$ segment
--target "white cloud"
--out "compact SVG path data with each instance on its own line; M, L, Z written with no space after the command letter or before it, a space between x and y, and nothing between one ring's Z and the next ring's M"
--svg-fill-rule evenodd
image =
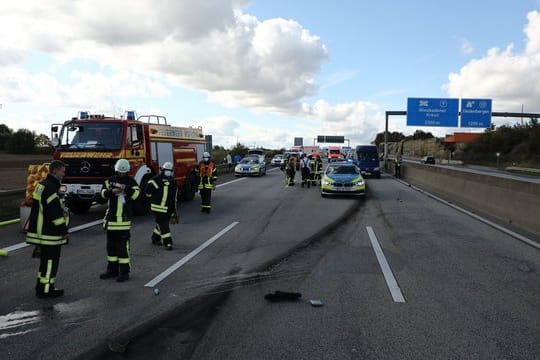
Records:
M503 51L497 48L490 49L484 57L472 60L460 69L459 73L449 73L449 81L445 86L450 97L493 98L493 111L521 111L521 105L530 112L540 112L540 105L537 100L540 96L540 12L533 11L528 14L528 23L524 30L527 40L525 51L521 53L516 53L512 44L508 45Z
M349 139L351 144L369 143L374 140L376 133L383 131L385 126L383 113L379 106L373 103L361 101L334 105L332 105L322 99L316 102L311 110L311 115L322 123L319 135L337 135L344 136Z
M125 98L136 95L142 97L167 96L169 91L161 82L148 76L144 77L127 71L121 71L111 75L106 75L102 73L88 73L75 71L70 74L71 84L67 85L63 84L50 73L33 74L20 68L14 67L0 68L0 97L5 101L15 103L27 103L58 106L109 112L111 104L110 100L113 94L115 98Z
M84 60L115 71L134 72L133 77L148 76L159 77L164 84L181 86L207 92L211 100L227 106L239 106L279 113L294 114L300 112L302 99L315 93L313 78L327 58L327 51L322 41L296 22L277 18L262 21L241 11L249 2L242 0L177 1L173 0L151 1L103 0L85 1L57 0L44 3L36 0L23 0L16 2L2 2L0 12L8 14L0 24L0 33L11 34L0 46L1 65L22 66L23 61L37 52L51 56L58 61L56 67ZM33 82L28 75L20 79ZM59 94L58 99L65 99L64 94ZM103 96L112 96L104 91ZM63 86L77 86L72 83ZM28 98L34 97L30 92Z

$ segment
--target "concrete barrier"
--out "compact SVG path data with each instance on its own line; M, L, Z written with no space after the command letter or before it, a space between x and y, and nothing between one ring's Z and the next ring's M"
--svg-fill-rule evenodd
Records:
M448 201L464 205L495 217L504 222L513 224L535 234L540 235L540 223L538 215L540 211L540 183L476 173L461 170L456 168L432 166L407 162L404 162L401 170L402 178L406 181L425 190L439 195Z

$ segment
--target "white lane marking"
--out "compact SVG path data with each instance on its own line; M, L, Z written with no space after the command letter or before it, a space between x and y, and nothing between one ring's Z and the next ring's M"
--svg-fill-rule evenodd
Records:
M392 297L395 302L405 303L406 302L399 286L386 259L378 241L374 232L371 226L367 226L366 228L374 251L379 263L389 290L390 290Z
M72 233L80 231L96 225L102 224L103 223L103 219L101 219L85 224L84 224L77 226L68 229L68 233Z
M244 177L242 178L241 178L233 180L230 181L225 183L216 185L216 188L231 184L239 181L246 180L246 178Z
M101 219L85 224L84 224L77 226L68 229L68 233L72 233L80 231L89 228L93 226L98 225L103 223L103 219ZM32 245L22 242L24 243L19 243L2 249L9 252L27 247Z
M449 206L494 228L525 243L538 249L540 249L540 244L528 238L506 228L493 222L474 213L458 206L448 201L430 193L411 184L401 181L403 183L409 185L414 189L436 200Z
M10 252L16 250L29 246L31 245L29 244L24 243L20 243L1 249Z
M206 241L190 253L171 266L149 282L143 286L147 287L153 287L175 271L186 263L201 252L206 248L238 224L240 223L235 221L219 232L211 238Z

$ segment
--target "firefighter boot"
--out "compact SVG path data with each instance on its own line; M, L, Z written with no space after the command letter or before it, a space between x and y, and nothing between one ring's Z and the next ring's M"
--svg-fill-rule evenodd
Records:
M164 248L167 250L172 250L173 248L172 243L172 239L169 238L164 241Z
M107 269L108 270L104 273L100 274L100 279L105 279L114 278L118 276L118 263L116 262L108 262Z
M160 237L154 233L153 235L152 233L152 237L151 240L153 245L160 245L162 244L161 239L161 237Z
M54 288L54 285L50 284L47 292L45 292L46 287L45 284L41 283L39 279L38 278L35 289L36 291L36 297L41 299L46 298L53 298L60 297L64 295L64 290L62 289L58 289Z
M128 280L129 280L129 276L130 268L129 264L120 264L119 267L119 274L116 280L118 282L124 282Z
M42 292L36 292L36 296L39 298L55 298L60 297L64 295L64 291L63 289L59 289L53 288L53 289L46 293Z

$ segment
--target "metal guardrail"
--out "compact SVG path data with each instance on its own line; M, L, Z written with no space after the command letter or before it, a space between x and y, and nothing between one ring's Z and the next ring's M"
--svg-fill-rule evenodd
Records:
M25 193L25 189L12 189L8 190L0 190L0 223L9 220L14 219L19 217L19 210L20 204L24 199Z

